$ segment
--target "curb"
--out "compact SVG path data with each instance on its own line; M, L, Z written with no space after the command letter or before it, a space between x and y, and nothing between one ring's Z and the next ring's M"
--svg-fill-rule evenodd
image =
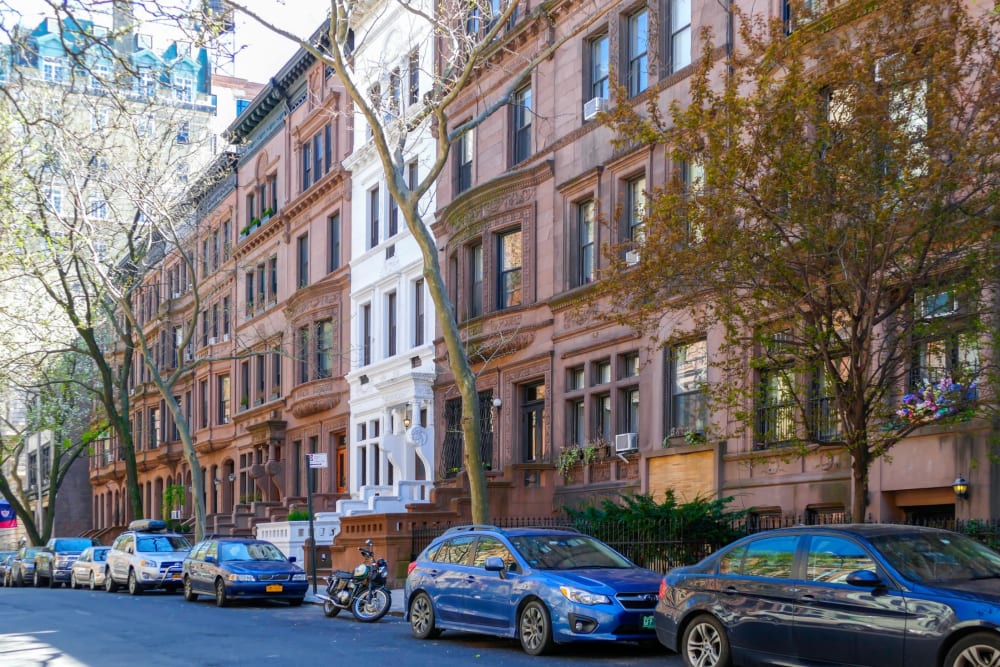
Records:
M386 615L401 618L404 616L403 606L404 592L402 589L390 590L392 601L392 605ZM323 602L310 591L306 595L304 599L304 603L320 606Z

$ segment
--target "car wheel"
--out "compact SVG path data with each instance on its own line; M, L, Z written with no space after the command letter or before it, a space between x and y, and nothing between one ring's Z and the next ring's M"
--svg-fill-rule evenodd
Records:
M127 589L130 595L136 596L142 594L143 590L137 579L134 569L130 569L127 582Z
M71 572L69 581L67 585L71 590L75 590L77 587L76 578L75 573Z
M731 653L725 630L721 623L713 617L708 615L701 615L692 620L684 632L681 647L681 652L685 665L693 667L729 667L731 663Z
M945 658L944 667L977 667L981 665L992 665L1000 663L1000 638L991 633L975 633L962 638L952 647Z
M419 639L424 639L433 638L439 636L442 631L435 627L435 615L432 602L429 596L423 592L419 592L411 601L409 613L412 634Z
M336 616L341 612L341 608L337 606L331 601L325 600L323 603L323 612L326 617L331 618Z
M96 579L95 575L93 571L91 571L88 578L88 582L90 590L96 590Z
M105 591L109 593L113 593L117 591L118 587L117 583L113 579L110 569L105 571L105 581L104 585Z
M23 587L25 584L24 580L23 573L19 571L16 577L15 584L16 587Z
M33 585L36 589L37 588L41 587L41 578L36 570L35 574L33 578Z
M55 581L51 573L50 574L47 581L49 589L60 588L62 583Z
M551 624L549 614L544 604L539 601L535 600L526 604L519 615L518 624L518 634L523 650L530 655L535 656L541 655L551 650L553 643Z
M215 598L216 606L220 607L224 607L228 606L229 602L225 587L224 581L220 578L215 581Z
M192 585L189 577L185 576L183 580L183 596L185 600L189 602L193 602L197 600L198 594L193 591Z

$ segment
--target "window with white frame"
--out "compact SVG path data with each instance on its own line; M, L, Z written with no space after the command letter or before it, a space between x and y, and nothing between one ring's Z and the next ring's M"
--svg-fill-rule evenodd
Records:
M630 97L636 96L646 90L648 86L648 45L649 31L648 10L642 9L627 17L626 23L627 29L626 57L627 67L627 79L628 93Z
M692 18L691 0L670 0L670 64L671 72L676 72L690 64L692 60L692 42L691 38L692 30L691 24Z
M672 436L680 436L690 433L704 434L706 426L707 412L706 392L707 374L707 343L705 339L673 346L668 353L669 372L668 379L668 433Z

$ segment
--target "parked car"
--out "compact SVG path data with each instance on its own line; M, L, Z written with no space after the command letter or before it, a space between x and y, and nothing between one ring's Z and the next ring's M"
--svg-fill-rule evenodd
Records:
M542 655L556 644L578 641L630 641L655 640L653 616L660 575L639 567L601 541L575 531L531 528L506 529L478 526L454 527L436 539L411 563L405 585L404 610L414 635L421 639L437 636L443 630L457 630L519 638L522 648L531 655Z
M86 548L100 544L97 540L91 538L75 537L50 538L45 547L35 555L35 573L34 586L39 587L47 583L48 587L55 588L70 582L70 572L72 564Z
M862 524L833 526L806 526L765 532L741 539L692 566L674 569L663 578L656 610L656 629L659 640L669 649L680 652L686 665L705 667L770 664L795 665L868 665L880 667L955 667L1000 664L1000 555L972 539L949 531L901 525Z
M8 575L11 563L16 554L16 551L4 551L0 553L0 586L8 586L12 585L9 579Z
M11 563L10 576L13 586L22 586L33 584L34 580L34 561L35 555L43 548L32 546L22 546L18 551Z
M104 575L106 560L110 547L104 546L93 546L85 549L72 565L69 582L69 586L72 590L78 587L88 586L92 591L104 585Z
M301 605L308 587L306 573L294 563L294 557L288 558L274 545L267 541L245 538L218 538L204 540L193 547L183 563L183 586L185 599L193 602L202 594L214 596L216 606L225 607L234 599L270 599L287 601L293 606Z
M182 563L191 547L190 542L183 535L167 531L166 522L159 520L142 519L130 522L127 530L117 537L107 555L104 584L106 592L114 592L123 584L131 595L138 595L147 590L158 588L173 592L179 590L182 584Z

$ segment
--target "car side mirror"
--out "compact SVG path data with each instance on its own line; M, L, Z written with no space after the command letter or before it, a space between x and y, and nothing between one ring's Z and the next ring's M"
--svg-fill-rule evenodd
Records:
M297 560L296 556L289 556L288 558L288 562L291 563L295 563Z
M849 574L846 579L846 583L853 586L868 588L874 588L884 584L876 573L870 570L858 570Z
M493 572L499 572L502 574L506 569L503 558L496 556L492 556L486 558L485 565L485 570Z

